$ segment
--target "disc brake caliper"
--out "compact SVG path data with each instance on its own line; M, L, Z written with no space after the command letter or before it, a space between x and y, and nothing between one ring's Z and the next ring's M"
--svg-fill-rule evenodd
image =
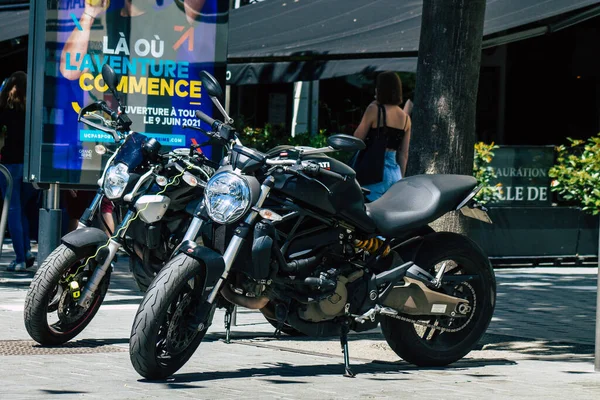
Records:
M69 283L69 291L71 295L71 297L75 300L79 298L81 294L80 287L78 281L74 280Z

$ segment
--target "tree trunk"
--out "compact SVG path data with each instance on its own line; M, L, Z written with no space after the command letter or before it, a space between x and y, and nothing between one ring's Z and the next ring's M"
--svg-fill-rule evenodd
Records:
M424 174L458 174L473 175L474 146L476 138L475 131L476 105L480 66L484 16L486 0L424 0L420 38L410 151L407 171L409 175ZM465 218L454 213L436 221L434 229L459 232L466 232Z

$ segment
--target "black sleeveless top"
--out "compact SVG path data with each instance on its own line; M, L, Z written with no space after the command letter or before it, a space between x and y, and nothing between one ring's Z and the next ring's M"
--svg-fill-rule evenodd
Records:
M403 129L388 127L386 121L386 111L384 105L378 104L378 117L377 121L378 128L371 127L369 131L368 135L377 135L380 125L382 131L385 135L387 139L386 144L386 148L397 150L401 146L403 138L406 133L405 129L408 122L408 115L406 118L405 125ZM380 124L380 115L383 115L383 119L382 124Z

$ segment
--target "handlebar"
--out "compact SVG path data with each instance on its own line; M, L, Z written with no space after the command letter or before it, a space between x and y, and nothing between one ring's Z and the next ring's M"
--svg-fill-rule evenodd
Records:
M102 101L100 104L101 110L108 114L111 118L113 121L117 121L119 117L118 113L108 107L106 103Z
M315 176L320 175L329 177L338 180L346 180L346 177L338 173L323 168L319 165L313 162L303 162L301 165L301 170L305 172L309 175Z
M97 101L81 109L79 113L78 120L95 129L111 134L116 142L118 142L122 139L122 135L117 132L118 131L126 132L131 125L131 121L126 114L120 114L113 110L103 101ZM94 111L101 111L109 115L111 120L112 124L108 122L105 118L97 114L93 114ZM103 123L101 124L93 122L85 117L99 119Z
M308 161L304 161L299 164L292 160L266 160L267 164L277 166L283 166L283 171L311 179L310 176L326 176L338 180L345 181L347 177L336 172L325 169L313 162Z
M196 117L211 126L211 129L217 129L220 124L215 120L199 110L197 110L196 113Z
M319 169L318 173L321 175L327 176L334 179L345 181L348 178L345 176L330 170L324 169L318 166L320 168Z

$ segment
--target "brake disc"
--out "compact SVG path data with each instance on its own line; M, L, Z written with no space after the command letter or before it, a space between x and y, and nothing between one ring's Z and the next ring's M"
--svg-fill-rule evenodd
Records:
M193 340L198 333L197 330L190 328L190 315L192 315L190 308L193 296L188 293L177 306L175 311L169 324L166 341L167 351L173 355L177 355L185 350Z
M85 312L87 308L80 307L74 299L73 299L69 290L64 290L59 300L57 312L59 320L67 324L72 324L78 321Z

